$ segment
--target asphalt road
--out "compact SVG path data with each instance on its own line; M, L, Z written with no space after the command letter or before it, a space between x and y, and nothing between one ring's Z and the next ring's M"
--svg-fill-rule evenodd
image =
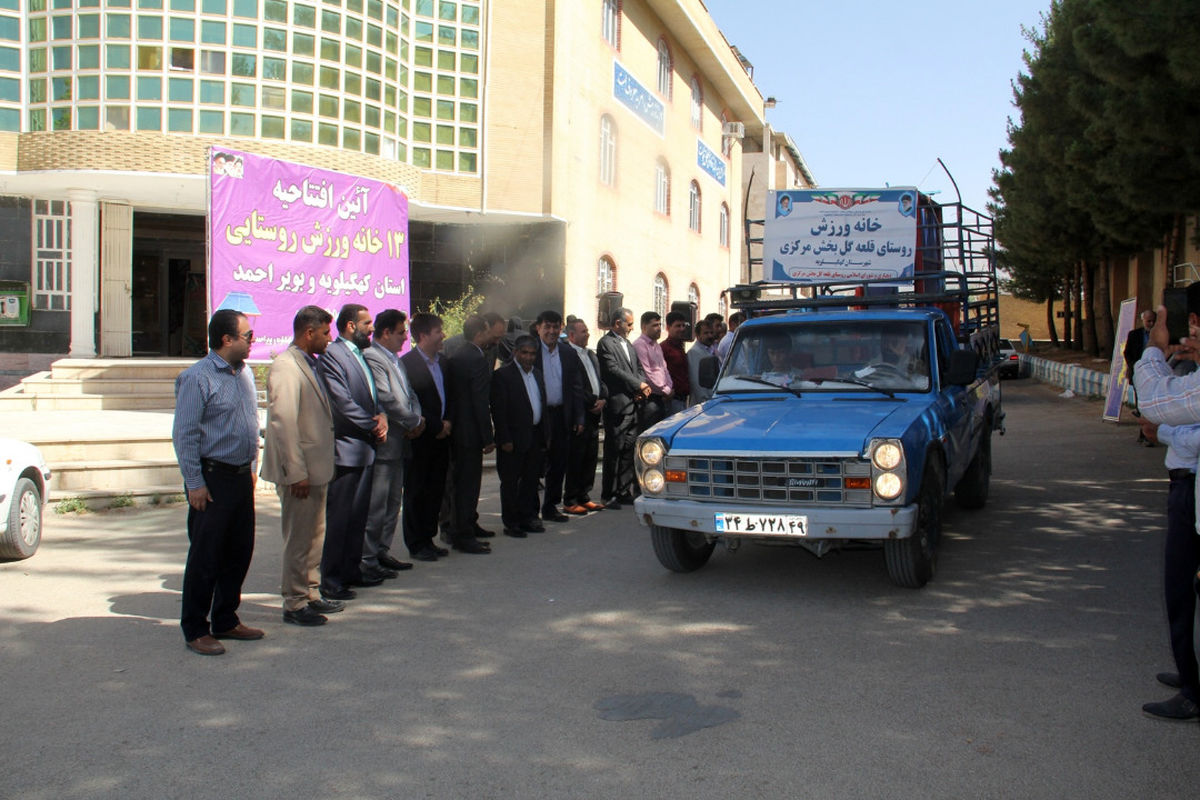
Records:
M1134 426L1100 423L1101 406L1025 380L1004 384L1009 434L996 440L992 498L984 511L948 510L939 574L923 591L891 586L879 551L836 553L819 560L800 549L748 546L732 554L719 549L706 569L687 576L663 571L632 511L604 511L521 541L498 536L491 556L457 554L370 590L322 629L288 627L280 621L278 506L260 494L257 550L246 585L242 620L268 630L262 642L232 642L225 657L198 657L185 649L177 621L185 543L183 506L48 517L43 548L32 560L0 566L0 797L13 798L627 798L1163 798L1193 796L1200 781L1200 725L1148 720L1139 705L1171 694L1154 682L1154 672L1172 668L1158 583L1166 484L1161 450L1136 447ZM485 485L483 524L499 528L495 482Z

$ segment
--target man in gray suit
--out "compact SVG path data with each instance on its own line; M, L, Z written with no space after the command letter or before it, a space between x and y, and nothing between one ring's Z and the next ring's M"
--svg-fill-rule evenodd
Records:
M394 578L400 570L412 569L412 564L395 558L390 552L400 511L406 467L412 453L410 441L425 430L420 404L408 380L405 368L396 355L407 338L407 318L403 311L388 309L375 316L372 345L363 352L375 380L378 409L387 415L390 434L387 440L377 445L360 572L368 580Z

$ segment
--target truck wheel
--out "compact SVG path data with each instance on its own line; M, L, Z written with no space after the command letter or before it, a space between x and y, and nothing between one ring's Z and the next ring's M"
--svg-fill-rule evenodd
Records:
M988 499L991 468L991 430L990 423L980 442L979 448L966 471L955 487L955 499L961 507L968 509L976 509L984 507Z
M43 508L40 493L35 483L27 478L19 478L15 484L10 507L7 532L0 539L0 558L9 559L23 559L32 556L38 548L41 536Z
M944 481L940 468L933 463L926 467L919 493L916 529L909 538L886 540L884 546L885 560L890 578L898 585L908 588L921 588L932 578L936 569L938 544L940 539L944 490Z
M710 541L702 534L654 525L651 529L651 536L655 553L661 564L669 570L682 573L694 571L705 565L709 559L715 547L715 543Z

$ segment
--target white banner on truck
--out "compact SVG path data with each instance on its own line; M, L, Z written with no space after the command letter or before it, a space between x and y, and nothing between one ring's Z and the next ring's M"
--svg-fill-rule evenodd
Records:
M917 242L917 191L913 186L883 189L834 189L769 191L764 232L764 279L774 281L816 282L843 279L865 279L908 278L913 276Z

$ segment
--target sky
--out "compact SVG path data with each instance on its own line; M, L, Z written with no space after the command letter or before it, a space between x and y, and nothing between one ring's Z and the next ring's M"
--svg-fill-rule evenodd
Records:
M1050 7L1050 0L1002 0L995 2L932 0L846 0L839 2L800 0L703 0L724 36L753 64L753 79L764 97L776 97L777 105L765 112L768 123L791 137L821 188L872 188L915 185L941 203L957 200L952 183L936 160L940 157L956 181L965 205L985 212L993 169L999 167L998 151L1007 146L1007 121L1018 116L1012 101L1012 82L1023 68L1022 53L1029 46L1021 27L1040 29L1040 16Z

